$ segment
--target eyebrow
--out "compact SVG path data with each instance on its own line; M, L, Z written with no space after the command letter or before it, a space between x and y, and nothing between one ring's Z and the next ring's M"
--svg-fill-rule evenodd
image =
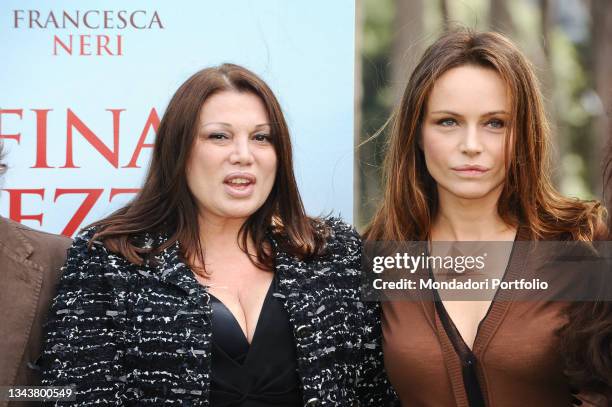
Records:
M455 116L462 116L461 114L451 111L444 110L440 110L438 111L430 112L430 114L447 114ZM498 114L502 114L509 115L508 111L502 110L498 110L494 111L491 111L483 114L482 116L489 116Z
M231 129L232 125L230 123L222 122L210 122L202 125L202 127L205 127L211 125L220 125L226 127L230 127ZM258 124L255 126L253 127L258 128L265 127L267 126L268 127L272 126L268 123L261 123L263 124Z

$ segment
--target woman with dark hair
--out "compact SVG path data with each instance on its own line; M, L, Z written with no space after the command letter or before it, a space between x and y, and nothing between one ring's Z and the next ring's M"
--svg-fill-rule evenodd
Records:
M241 66L226 64L197 72L177 90L161 120L150 166L142 190L130 204L81 232L72 246L50 315L44 358L44 384L56 386L76 384L76 404L145 405L172 404L212 406L354 406L384 406L393 404L393 396L383 375L377 309L359 302L360 239L353 229L338 219L313 219L305 214L294 176L289 132L280 107L270 88L257 76Z
M501 260L500 277L505 280L523 275L522 265L528 253L517 249L517 241L582 241L587 246L603 232L603 209L599 203L567 198L555 191L549 176L548 155L549 132L539 88L532 67L518 49L501 34L454 31L445 34L427 49L412 74L393 118L385 170L384 197L365 235L368 241L423 241L427 243L472 241L504 242L512 248ZM568 316L563 302L513 301L509 291L498 292L488 300L443 301L436 290L418 301L388 301L383 303L383 345L386 370L403 406L570 406L572 379L566 375L565 353L559 351L558 331L567 323Z

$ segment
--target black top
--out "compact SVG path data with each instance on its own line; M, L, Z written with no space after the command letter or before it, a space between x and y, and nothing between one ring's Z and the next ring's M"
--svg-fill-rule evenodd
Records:
M447 312L437 291L435 291L436 300L435 305L443 326L461 362L464 386L470 407L485 407L485 403L483 393L478 380L477 371L477 359L473 352L467 345Z
M250 345L234 316L222 302L211 294L212 320L212 355L210 400L212 407L254 407L275 406L290 407L302 405L302 398L297 371L297 361L294 337L286 310L272 294L276 291L276 276L272 282L264 300L257 325Z

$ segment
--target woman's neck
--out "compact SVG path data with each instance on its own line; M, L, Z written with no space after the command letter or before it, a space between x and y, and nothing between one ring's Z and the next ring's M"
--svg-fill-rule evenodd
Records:
M449 193L440 191L439 196L439 204L436 218L434 220L430 234L433 241L485 241L514 240L516 232L516 227L507 224L498 213L497 204L500 194L494 194L478 199L465 199L454 196Z
M220 250L225 251L241 250L239 244L239 233L246 219L242 218L226 218L210 216L199 216L200 241L203 247L207 251L216 251ZM248 238L247 242L249 249L253 246Z

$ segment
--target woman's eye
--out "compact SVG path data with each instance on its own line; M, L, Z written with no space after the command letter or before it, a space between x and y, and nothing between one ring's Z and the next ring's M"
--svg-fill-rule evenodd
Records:
M494 119L490 120L485 124L489 127L495 129L501 129L505 127L505 124L503 120L497 119Z
M225 134L221 133L211 133L208 138L211 139L216 140L220 140L227 139L227 137Z
M446 118L438 120L437 124L442 126L445 127L451 127L457 125L457 121L455 119L451 118Z
M257 134L253 136L253 138L254 140L260 142L266 142L270 141L270 136L267 134Z

